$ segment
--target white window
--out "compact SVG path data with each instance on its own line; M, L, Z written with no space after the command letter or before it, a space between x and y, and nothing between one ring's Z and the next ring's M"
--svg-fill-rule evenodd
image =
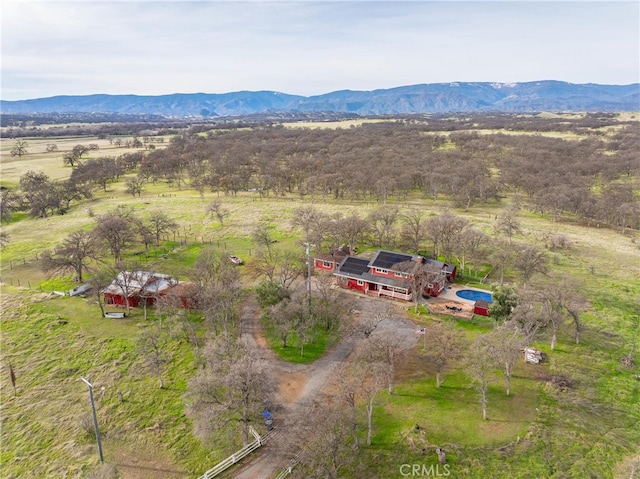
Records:
M331 262L325 261L323 263L323 267L327 268L331 267Z
M386 269L379 268L375 268L375 271L380 274L388 274L388 270Z
M404 273L400 272L394 272L394 276L397 277L404 277L405 275Z
M357 285L361 286L364 285L364 281L362 280L357 280Z

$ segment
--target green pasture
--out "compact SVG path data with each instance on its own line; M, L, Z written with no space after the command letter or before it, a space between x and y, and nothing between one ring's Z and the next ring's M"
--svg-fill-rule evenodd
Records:
M297 364L307 364L312 362L320 357L340 338L338 332L332 331L327 332L321 325L316 325L311 334L311 340L305 343L303 348L301 348L298 336L295 332L291 333L288 339L286 348L282 347L282 342L277 332L270 323L264 316L262 322L264 335L269 346L281 360Z
M267 225L276 242L273 247L305 252L289 222L295 208L311 203L296 196L262 198L252 191L229 196L207 191L203 194L161 182L148 186L138 199L125 194L122 180L61 216L40 219L18 213L1 227L11 240L1 251L2 300L0 366L0 411L2 418L0 458L2 477L85 477L98 465L95 438L80 426L80 418L89 413L88 393L79 376L90 376L99 391L96 397L107 462L142 449L180 470L186 477L195 477L227 454L230 445L204 445L193 437L191 424L184 414L186 386L196 367L192 348L179 336L172 339L165 388L159 390L156 377L144 368L134 346L137 335L152 324L136 309L124 320L101 319L97 305L81 298L57 297L49 292L75 287L69 277L48 277L39 270L38 256L75 230L93 228L95 217L119 207L131 208L140 217L159 210L179 222L180 229L151 248L149 258L139 254L144 248L139 244L125 251L127 259L137 259L147 268L183 277L204 247L239 256L249 264L257 248L250 236L258 225ZM640 309L640 266L637 234L585 226L575 221L553 222L551 218L522 211L520 218L522 230L513 240L545 247L552 236L560 232L569 239L569 247L549 251L551 272L576 277L590 305L582 317L586 327L578 346L573 341L573 325L563 324L555 351L549 350L549 338L543 335L535 345L548 354L548 361L538 367L519 363L512 381L512 396L506 397L499 373L489 392L488 421L483 421L477 394L460 369L452 370L439 390L428 367L398 378L394 396L381 391L376 398L373 444L360 450L363 461L344 477L400 477L399 466L406 463L436 465L435 445L446 448L453 477L540 478L611 477L622 462L639 455L640 433L640 369L623 367L619 361L633 346ZM15 186L23 172L40 169L58 180L69 176L71 169L62 165L62 154L80 142L101 144L94 156L116 156L126 151L93 138L27 139L29 154L19 159L8 156L14 140L4 138L0 141L2 186ZM492 234L496 215L508 204L508 199L463 210L451 209L445 201L423 200L417 194L400 203L392 198L386 203L403 211L420 207L428 216L449 210L465 217L485 232ZM279 339L265 326L265 335L280 359L296 362L314 361L336 340L319 331L302 358L294 336L285 352L279 350ZM339 203L331 199L312 204L323 212L365 215L382 205L372 202ZM477 318L457 323L470 339L491 328L491 320ZM205 210L212 199L219 199L230 213L222 225ZM547 383L552 375L564 375L572 379L572 387L564 392ZM246 288L257 281L247 264L239 269ZM437 319L422 309L415 319L421 325ZM467 277L469 283L489 290L498 279L490 275L486 285ZM510 269L505 280L521 287L520 275ZM9 360L16 373L16 394L9 379ZM44 153L46 143L58 143L59 152ZM479 278L489 271L485 264L477 266Z

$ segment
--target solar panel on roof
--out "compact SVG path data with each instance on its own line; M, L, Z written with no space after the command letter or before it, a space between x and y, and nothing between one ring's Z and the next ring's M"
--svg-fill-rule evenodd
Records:
M379 251L371 266L378 268L389 269L395 264L411 260L413 258L409 255L405 254L386 251Z
M345 261L340 268L341 272L360 275L365 272L368 272L369 269L368 264L368 260L359 258L349 257Z

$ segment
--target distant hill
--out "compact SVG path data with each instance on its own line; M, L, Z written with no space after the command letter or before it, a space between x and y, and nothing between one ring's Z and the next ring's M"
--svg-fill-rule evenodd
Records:
M99 94L83 96L58 96L38 99L14 101L0 101L1 113L110 113L156 115L172 117L198 116L207 117L248 115L269 112L333 112L355 114L363 116L372 115L491 111L514 112L537 112L541 111L564 112L590 111L607 112L640 110L640 84L622 85L574 84L557 81L538 81L534 82L514 83L465 82L424 84L369 91L356 91L346 90L308 97L269 91L243 91L221 94L175 94L156 96L118 95Z

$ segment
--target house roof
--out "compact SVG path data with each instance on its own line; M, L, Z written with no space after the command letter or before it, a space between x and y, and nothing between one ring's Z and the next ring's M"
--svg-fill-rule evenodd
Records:
M439 270L443 270L447 272L447 273L451 273L456 269L455 265L451 265L447 263L437 260L425 258L423 261L426 264L430 265Z
M125 271L121 271L117 276L102 292L108 294L124 296L124 290L122 286L125 284L129 297L142 294L147 295L154 295L167 290L173 286L176 282L169 275L144 271L137 271L133 272Z
M369 282L370 283L380 284L403 289L408 290L412 287L409 281L381 276L376 275L369 273L370 261L367 259L348 256L338 265L335 275L346 277Z
M321 253L314 255L314 259L317 260L332 262L338 263L343 260L343 258L348 255L342 251L338 251L334 253Z
M369 260L350 256L347 256L338 266L338 272L343 273L351 277L356 277L368 272L369 270Z
M392 269L393 266L399 263L401 263L415 259L412 255L401 253L384 250L379 250L370 261L369 266L372 267L386 269Z

